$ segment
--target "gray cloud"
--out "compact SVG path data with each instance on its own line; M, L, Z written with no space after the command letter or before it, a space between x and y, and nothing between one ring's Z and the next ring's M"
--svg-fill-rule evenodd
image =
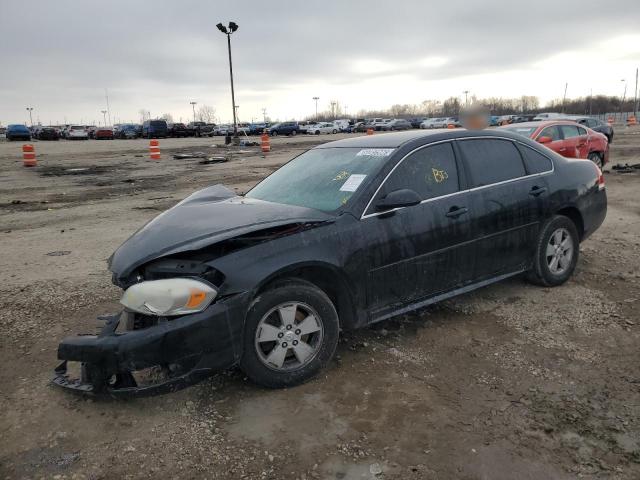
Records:
M482 2L451 0L445 2L369 0L283 3L155 0L151 2L112 1L94 2L31 0L24 2L3 2L0 18L3 67L0 77L0 122L23 121L26 105L34 105L43 122L62 120L63 116L93 118L104 105L104 88L108 86L115 108L123 119L136 119L139 107L158 113L177 110L188 115L190 98L228 109L228 75L225 38L214 28L217 21L235 20L241 27L233 39L234 64L240 101L256 105L278 92L292 92L309 84L322 83L328 91L333 86L357 84L376 76L406 74L420 79L443 80L477 74L495 74L531 65L566 50L589 49L610 36L637 32L640 4L637 0L621 0L613 4L581 0L522 2L486 0ZM391 65L390 70L373 73L354 70L354 63L365 59ZM447 62L437 68L418 65L425 57L442 57ZM597 75L588 64L584 75Z

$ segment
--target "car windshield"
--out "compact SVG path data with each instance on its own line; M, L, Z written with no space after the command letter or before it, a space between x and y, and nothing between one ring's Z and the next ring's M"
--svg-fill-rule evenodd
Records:
M531 136L538 127L536 126L530 127L520 126L518 127L504 127L508 130L512 132L520 134L526 137L531 137Z
M346 204L367 178L373 176L387 160L393 149L333 148L311 149L295 158L268 177L247 193L246 197L278 203L301 206L328 212L334 211Z

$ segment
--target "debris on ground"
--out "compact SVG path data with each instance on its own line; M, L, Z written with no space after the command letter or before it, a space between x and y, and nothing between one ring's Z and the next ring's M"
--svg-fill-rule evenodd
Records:
M208 164L223 163L228 162L228 158L223 156L217 156L215 157L210 157L200 161L197 163L206 165Z

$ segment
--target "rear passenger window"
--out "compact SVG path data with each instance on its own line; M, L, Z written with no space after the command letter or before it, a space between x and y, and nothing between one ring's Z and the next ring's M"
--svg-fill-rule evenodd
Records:
M384 185L384 194L400 189L411 189L418 193L423 200L456 192L459 190L458 176L453 149L451 143L444 143L420 149L403 160L393 172Z
M544 137L550 137L553 141L557 141L562 140L562 135L559 129L560 128L556 126L552 126L546 128L541 132L537 138Z
M532 148L522 145L521 149L523 153L526 169L529 174L533 174L540 173L552 170L552 164L551 160L544 155L538 152Z
M479 139L475 140L462 140L458 142L465 159L465 167L469 174L472 187L482 186L526 176L524 165L520 154L516 146L511 141L492 139Z
M571 125L561 125L560 127L562 131L564 138L566 139L574 137L580 136L581 134L579 130L579 127Z

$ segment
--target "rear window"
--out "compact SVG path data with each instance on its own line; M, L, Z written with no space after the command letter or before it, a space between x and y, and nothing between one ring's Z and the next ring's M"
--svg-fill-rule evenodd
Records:
M459 140L459 145L465 159L465 165L470 177L472 187L482 186L522 177L526 174L521 156L516 146L508 140L489 139Z
M579 136L581 135L580 130L577 126L571 125L561 125L560 127L562 131L564 138L566 139Z
M553 166L551 161L549 158L530 147L522 145L521 150L523 154L525 165L528 173L533 174L540 173L552 170Z
M505 127L505 129L511 132L520 134L528 138L533 134L538 127L537 126L531 127L526 127L522 126L518 127L517 126L515 127Z
M162 121L151 121L150 124L151 126L156 127L166 127L166 122Z

